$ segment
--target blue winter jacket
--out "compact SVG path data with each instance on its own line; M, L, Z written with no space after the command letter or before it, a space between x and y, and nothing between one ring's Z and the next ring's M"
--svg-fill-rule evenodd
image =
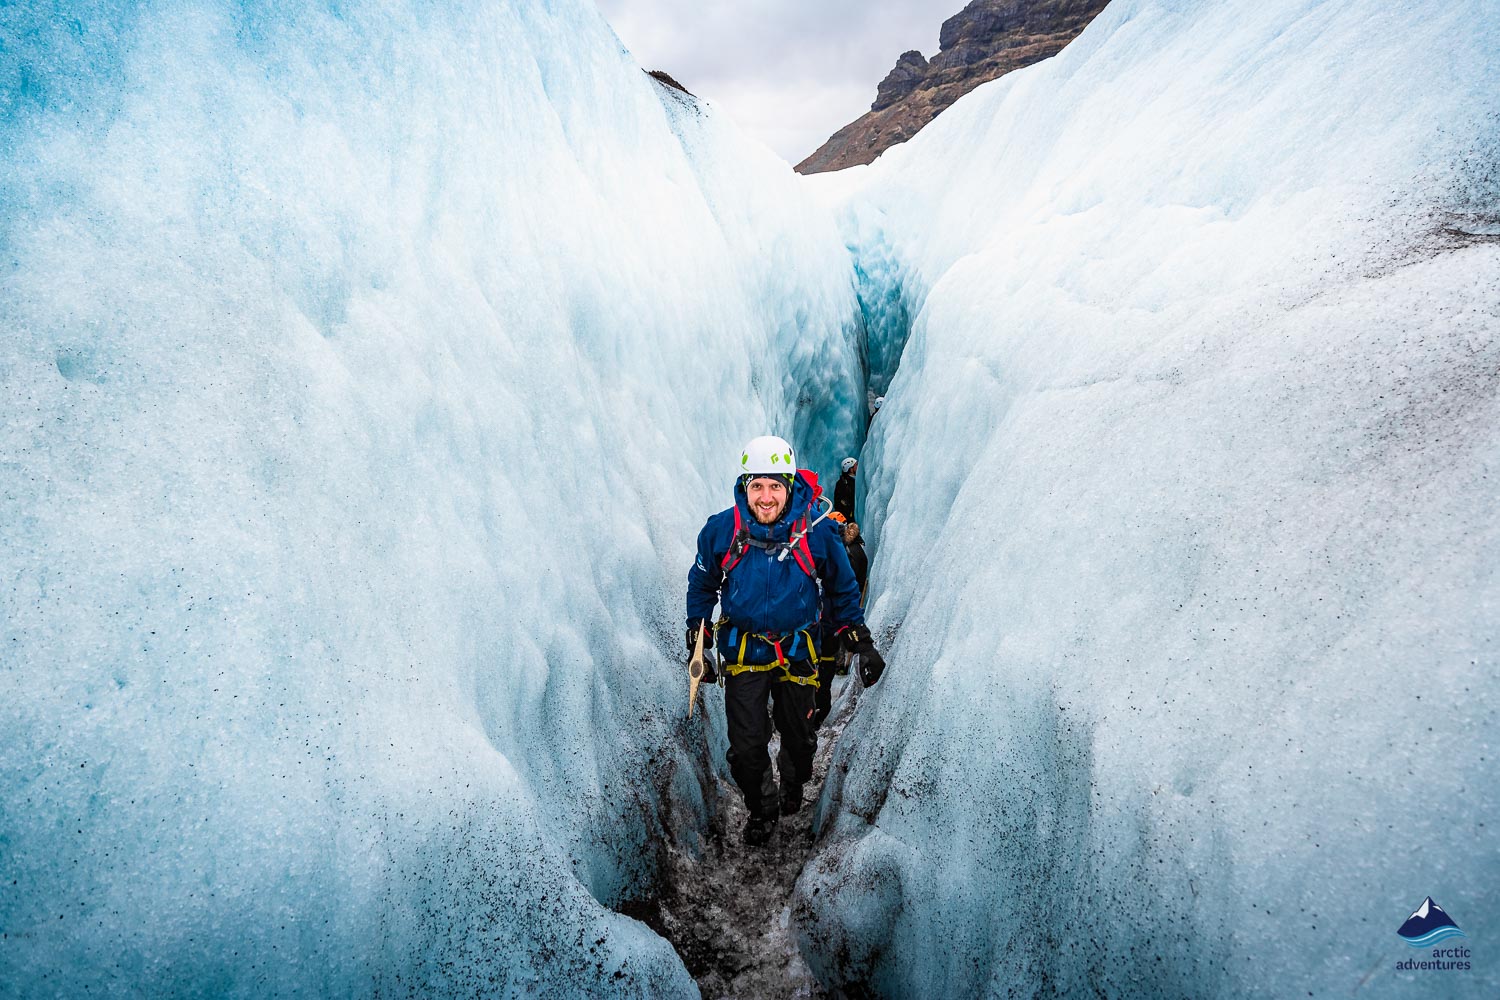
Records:
M740 640L749 632L791 637L782 643L783 654L794 660L813 657L799 631L808 628L816 638L820 604L819 581L831 604L835 628L864 623L858 586L836 523L826 518L808 533L807 540L819 580L810 577L791 554L779 561L776 550L747 546L743 555L727 574L722 568L723 558L734 542L735 524L734 507L710 516L699 534L696 560L688 575L686 610L689 623L697 619L711 620L717 602L730 622L717 633L720 652L733 663L739 655ZM789 541L794 523L803 517L812 502L812 489L799 474L782 518L772 525L760 525L750 511L742 481L737 480L734 492L742 526L753 538L768 542ZM776 660L773 646L752 636L745 648L745 663L766 663Z

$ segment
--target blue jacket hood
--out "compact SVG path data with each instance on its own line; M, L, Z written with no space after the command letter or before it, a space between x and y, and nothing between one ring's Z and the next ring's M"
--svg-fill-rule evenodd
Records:
M762 525L756 519L750 509L743 476L736 478L734 489L735 502L740 511L743 526L750 530L752 537L768 541L784 541L790 538L792 525L806 513L813 500L812 488L803 476L799 474L794 477L790 501L777 521L770 525Z

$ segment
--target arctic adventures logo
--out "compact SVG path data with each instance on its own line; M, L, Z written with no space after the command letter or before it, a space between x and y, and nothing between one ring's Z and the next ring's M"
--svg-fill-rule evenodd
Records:
M1467 946L1460 945L1443 948L1431 946L1455 937L1467 937L1447 913L1429 896L1421 905L1398 929L1397 934L1414 948L1431 948L1431 960L1411 958L1396 963L1397 971L1469 971L1471 967L1471 953Z

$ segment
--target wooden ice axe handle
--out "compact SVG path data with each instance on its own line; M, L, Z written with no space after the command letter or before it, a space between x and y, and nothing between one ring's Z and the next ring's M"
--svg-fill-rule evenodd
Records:
M689 666L690 688L688 718L691 719L699 685L705 670L705 665L703 653L703 630L699 628L697 634L694 651Z

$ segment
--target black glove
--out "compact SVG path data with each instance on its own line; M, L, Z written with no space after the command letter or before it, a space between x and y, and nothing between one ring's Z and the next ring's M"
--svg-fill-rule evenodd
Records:
M687 625L685 637L685 643L687 651L690 657L696 649L697 636L700 631L704 633L704 648L706 653L711 647L713 642L712 626L703 619L690 619Z
M702 632L704 636L703 642L704 648L704 673L700 683L711 684L717 682L717 677L710 654L714 643L714 635L711 624L702 619L696 619L689 622L685 637L686 647L690 658L695 650L698 632Z
M874 645L866 629L858 625L849 627L843 631L842 638L844 646L849 652L861 656L859 669L861 680L866 687L870 687L877 683L885 668L885 661Z

